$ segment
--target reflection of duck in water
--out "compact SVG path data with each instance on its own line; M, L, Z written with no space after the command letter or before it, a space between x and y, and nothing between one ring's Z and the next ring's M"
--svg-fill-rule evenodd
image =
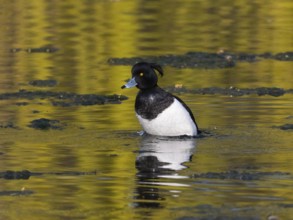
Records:
M186 178L185 176L180 176L175 172L187 168L187 167L182 164L190 161L195 149L195 138L163 137L144 135L142 141L136 160L136 167L138 171L136 175L137 177L137 185L134 198L135 202L132 204L136 207L158 208L162 208L163 206L161 202L165 199L160 187L156 187L160 185L171 186L174 192L180 192L180 188L176 187L188 186L177 179Z
M165 136L195 136L199 133L197 124L191 111L185 103L179 98L163 90L157 85L158 77L155 70L163 77L163 70L159 65L152 63L141 62L134 65L132 69L132 79L121 88L130 88L135 86L139 88L140 90L136 97L135 106L136 115L145 132L152 135Z
M187 167L182 163L190 161L192 155L195 149L195 139L191 138L160 137L145 135L142 140L139 153L136 160L136 166L140 173L144 175L146 174L153 175L157 175L164 174L184 169Z

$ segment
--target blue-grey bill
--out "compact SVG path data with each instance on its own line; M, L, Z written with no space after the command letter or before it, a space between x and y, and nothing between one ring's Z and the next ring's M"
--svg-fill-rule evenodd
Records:
M130 88L136 86L137 84L135 80L135 78L133 78L126 83L126 84L121 87L122 89L126 88Z

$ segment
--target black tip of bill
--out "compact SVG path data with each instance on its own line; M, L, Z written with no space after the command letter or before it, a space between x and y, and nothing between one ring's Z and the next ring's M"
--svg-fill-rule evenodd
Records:
M133 78L126 83L126 84L121 87L121 89L127 88L131 88L137 85L136 80L135 82L135 78Z

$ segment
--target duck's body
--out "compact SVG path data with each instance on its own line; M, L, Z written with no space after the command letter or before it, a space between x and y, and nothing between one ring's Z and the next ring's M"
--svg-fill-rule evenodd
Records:
M160 88L157 84L157 76L154 70L155 69L163 76L163 72L160 66L143 62L135 65L132 69L132 74L133 78L121 88L129 88L135 86L137 86L140 90L137 95L135 103L135 107L136 115L145 132L152 135L165 136L196 136L198 133L198 128L193 115L191 111L188 107L182 100Z

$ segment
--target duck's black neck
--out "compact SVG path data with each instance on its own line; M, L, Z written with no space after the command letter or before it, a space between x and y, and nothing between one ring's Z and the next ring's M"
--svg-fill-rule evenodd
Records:
M155 85L155 86L147 88L142 88L141 87L140 92L145 93L147 93L152 91L163 90L157 85Z

